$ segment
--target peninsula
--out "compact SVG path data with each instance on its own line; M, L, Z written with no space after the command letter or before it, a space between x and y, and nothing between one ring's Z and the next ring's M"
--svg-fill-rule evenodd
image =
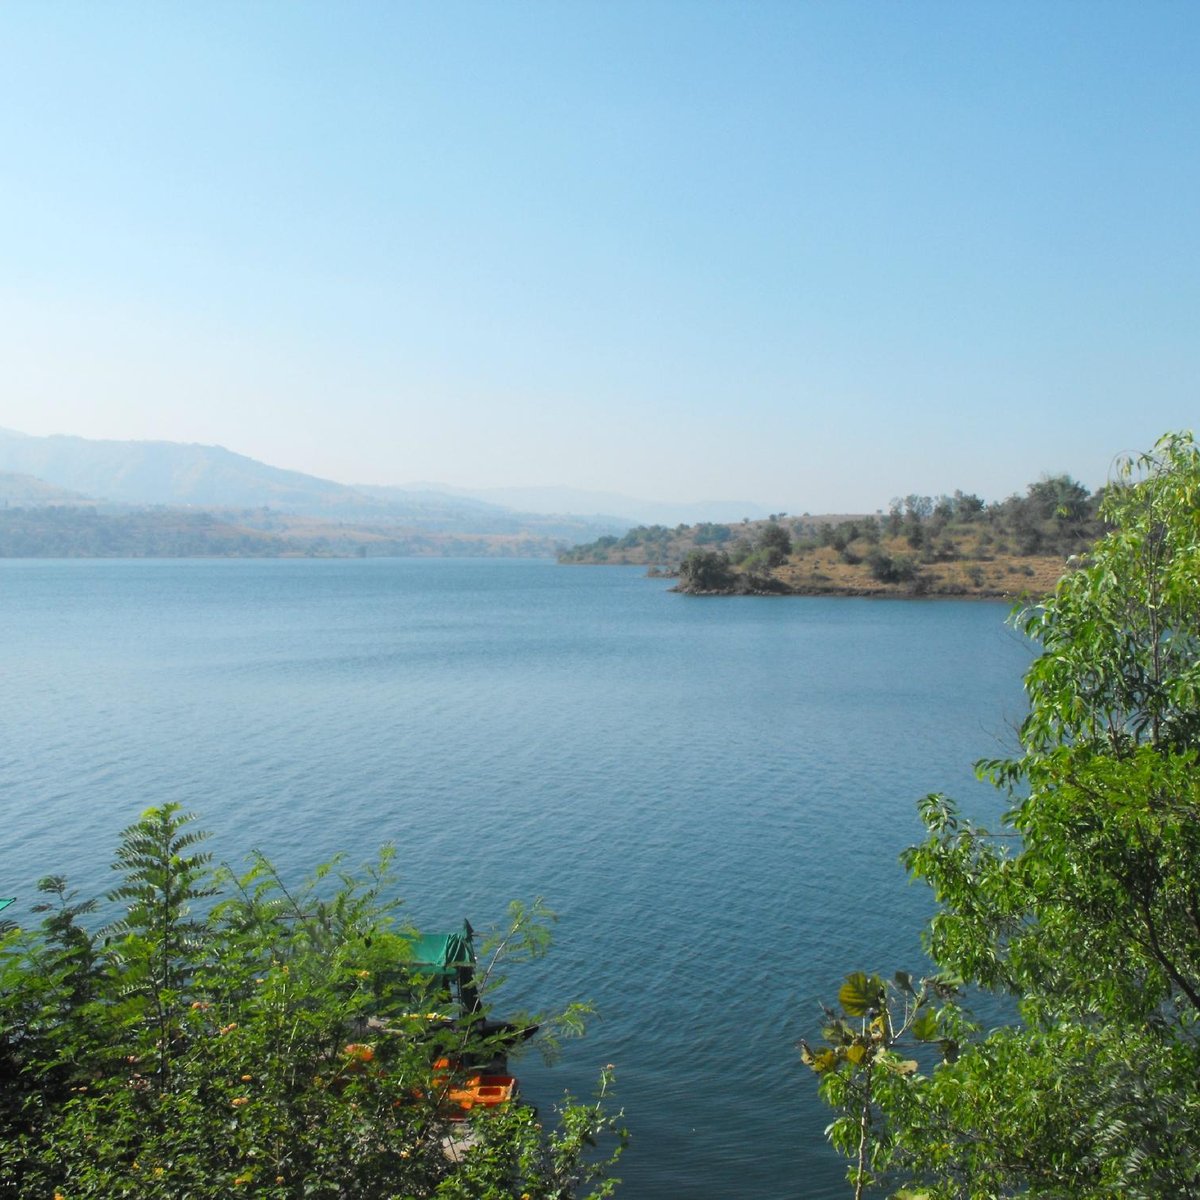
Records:
M561 553L558 561L569 564L646 564L650 574L677 577L676 591L697 595L820 595L1008 598L1049 592L1067 568L1070 557L1085 552L1103 529L1097 512L1099 498L1065 474L1031 483L1025 492L991 504L961 491L938 497L912 495L893 501L887 513L793 517L785 513L734 525L707 523L674 527L641 526L620 537L608 536Z

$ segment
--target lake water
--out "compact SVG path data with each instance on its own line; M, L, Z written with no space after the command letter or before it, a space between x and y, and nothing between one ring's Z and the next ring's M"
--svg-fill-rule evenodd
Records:
M845 971L921 969L918 928L930 904L925 890L908 884L896 857L920 832L914 801L927 791L948 790L976 812L995 812L999 800L973 780L971 762L1012 748L1029 648L1005 626L1006 606L974 602L680 597L636 568L568 568L541 561L8 561L0 562L0 892L32 901L38 876L63 871L86 893L106 888L115 835L146 806L174 800L199 813L218 857L234 861L258 846L294 878L339 849L361 862L384 840L396 843L409 917L424 929L500 922L509 899L540 896L561 915L551 956L514 973L506 999L536 1008L590 998L601 1016L553 1069L530 1057L518 1067L526 1094L547 1112L565 1087L587 1096L603 1063L613 1062L633 1141L620 1170L624 1200L845 1196L844 1167L821 1138L829 1117L792 1045L820 1030L819 998L832 998Z

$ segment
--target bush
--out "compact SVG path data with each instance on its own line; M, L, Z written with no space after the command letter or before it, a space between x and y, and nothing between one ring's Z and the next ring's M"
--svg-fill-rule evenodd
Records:
M792 543L790 535L784 526L771 522L762 528L758 536L756 550L761 553L767 566L771 568L781 565L792 552Z
M727 525L710 523L703 523L697 526L694 539L697 545L714 544L722 544L730 540L733 531Z
M695 549L687 554L682 561L679 572L681 583L685 590L698 591L717 591L726 589L733 584L735 577L728 555L720 551L707 551Z
M356 876L332 863L301 889L287 889L271 864L258 855L245 875L212 870L199 833L174 804L149 810L123 833L114 866L121 880L108 897L124 914L99 932L83 925L96 904L76 901L62 877L44 879L41 927L10 930L0 943L0 1140L0 1192L17 1200L126 1197L215 1199L239 1193L275 1197L481 1196L466 1181L487 1175L495 1198L574 1196L577 1187L604 1174L613 1157L584 1158L595 1137L614 1128L600 1106L567 1106L560 1132L543 1134L517 1106L472 1119L480 1143L458 1164L447 1161L442 1144L450 1130L446 1093L460 1076L453 1064L485 1063L504 1049L481 1025L487 1006L448 1009L448 997L412 964L413 933L396 922L397 900L389 899L391 850ZM505 943L520 960L545 951L546 911L515 906ZM574 1028L580 1015L575 1007L551 1023Z
M902 555L892 556L879 547L875 547L865 556L872 577L880 582L889 583L910 582L916 579L919 573L919 566L911 557Z

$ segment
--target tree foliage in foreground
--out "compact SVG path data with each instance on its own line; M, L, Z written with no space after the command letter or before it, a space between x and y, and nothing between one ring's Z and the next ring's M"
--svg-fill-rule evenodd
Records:
M1021 728L1019 757L979 764L979 772L1012 796L1001 830L990 831L962 818L950 799L930 795L920 806L928 837L904 855L910 873L932 886L939 907L927 931L927 948L939 974L924 982L852 975L828 1014L822 1044L802 1047L802 1058L820 1075L822 1096L840 1112L827 1133L852 1162L848 1175L858 1197L873 1184L900 1197L1171 1197L1200 1194L1200 452L1191 435L1170 435L1126 466L1102 504L1110 531L1047 601L1018 615L1016 625L1042 646L1025 679L1031 708ZM1010 999L1013 1021L987 1033L973 1020L964 998L980 988Z
M411 938L397 921L388 850L356 876L330 863L299 891L289 890L269 862L259 856L241 877L211 865L200 834L174 804L149 810L123 833L113 866L120 879L107 898L123 910L117 922L95 931L86 923L97 904L77 901L62 877L43 879L42 922L33 930L9 929L0 943L0 1192L22 1200L131 1197L176 1200L241 1195L277 1198L437 1197L441 1200L559 1200L610 1195L615 1184L605 1179L623 1139L601 1104L565 1103L556 1129L543 1128L531 1109L514 1105L472 1116L473 1149L448 1153L446 1137L465 1128L448 1120L447 1091L459 1080L434 1063L484 1061L496 1050L477 1020L446 1021L447 1010L411 962ZM546 910L516 905L488 965L539 956L547 944ZM581 1015L573 1009L549 1024L570 1032Z

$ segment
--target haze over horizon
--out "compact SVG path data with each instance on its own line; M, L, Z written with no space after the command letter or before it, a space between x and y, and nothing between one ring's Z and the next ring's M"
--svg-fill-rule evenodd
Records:
M791 512L875 511L897 494L970 490L999 499L1045 473L1068 472L1095 488L1117 454L1146 449L1162 431L1196 424L1200 313L1195 197L1200 176L1200 12L1188 5L687 4L664 1L636 5L416 4L185 6L12 3L0 14L0 124L9 154L0 201L5 267L0 283L0 346L6 367L0 425L34 435L199 442L342 483L388 485L434 479L462 489L572 487L657 500L750 499Z

